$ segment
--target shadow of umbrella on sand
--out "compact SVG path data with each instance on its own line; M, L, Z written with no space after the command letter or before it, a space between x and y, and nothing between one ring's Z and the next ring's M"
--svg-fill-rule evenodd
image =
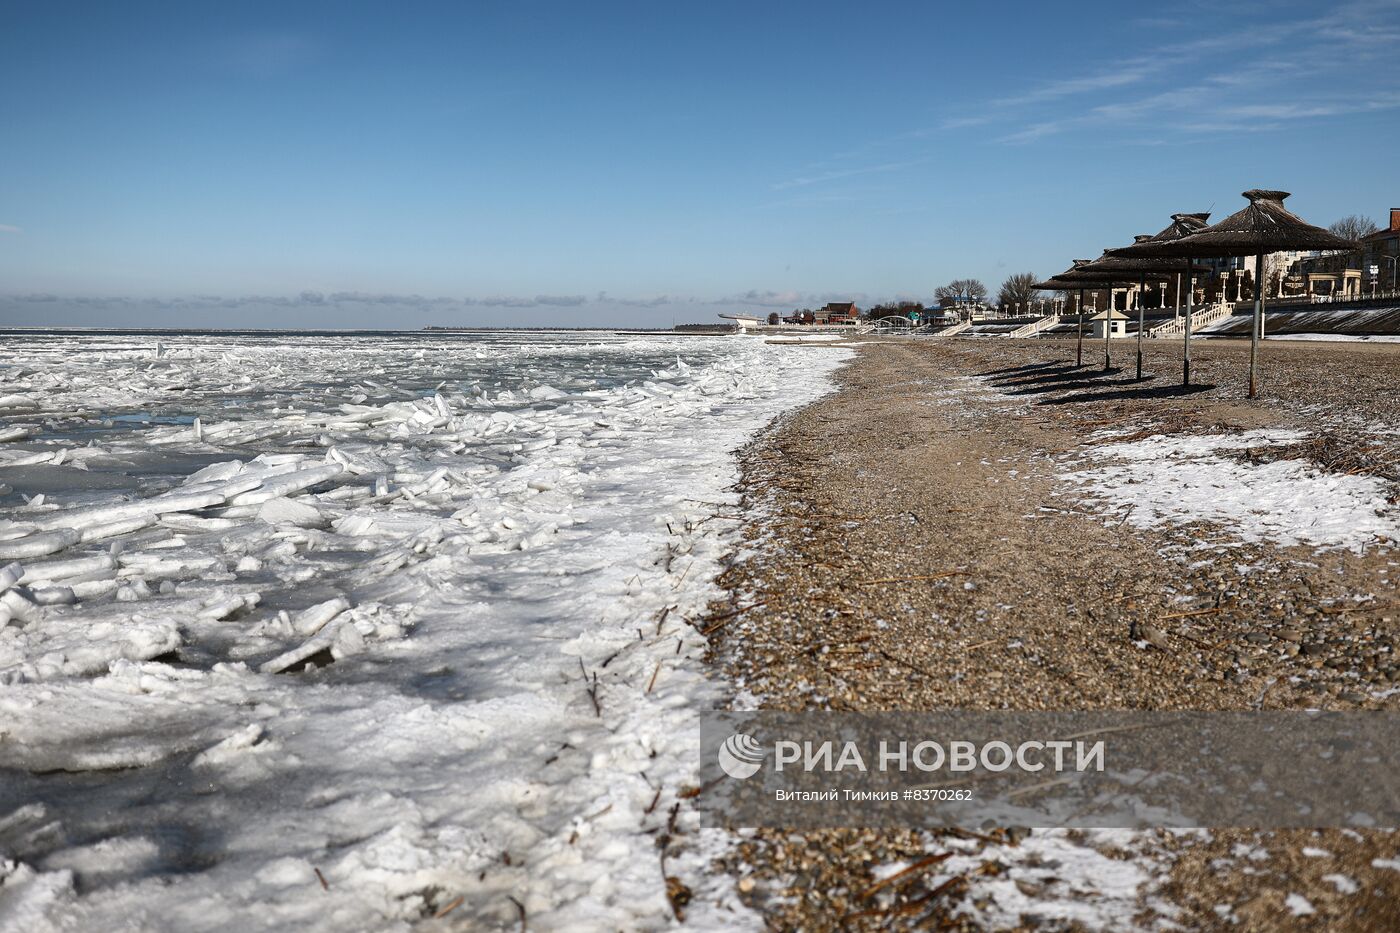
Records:
M1358 246L1355 242L1335 235L1324 229L1307 223L1284 207L1282 202L1289 196L1289 192L1251 188L1242 194L1250 202L1247 207L1216 224L1171 241L1148 241L1109 251L1112 256L1126 258L1172 258L1181 259L1256 256L1255 301L1250 353L1248 397L1257 397L1257 366L1258 348L1265 308L1264 257L1272 252L1299 250L1352 250Z

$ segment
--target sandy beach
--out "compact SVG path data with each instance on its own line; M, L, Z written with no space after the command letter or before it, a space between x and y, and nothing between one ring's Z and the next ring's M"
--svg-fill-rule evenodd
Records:
M1261 398L1246 400L1243 379L1249 346L1240 340L1197 342L1194 389L1180 390L1180 344L1148 343L1147 382L1133 380L1134 345L1114 341L1115 370L1102 370L1102 343L1084 343L1085 367L1075 368L1073 341L870 340L839 375L840 391L776 423L743 453L744 549L721 577L728 599L713 606L712 661L736 686L735 706L790 710L993 709L1395 709L1400 677L1395 651L1400 605L1393 526L1369 527L1400 487L1400 345L1270 343L1265 348ZM1400 924L1400 837L1390 831L1080 833L991 828L984 832L756 831L726 863L745 898L776 929L1011 928L1057 929L1176 923L1195 929L1393 929ZM1227 486L1242 486L1247 498L1231 502Z

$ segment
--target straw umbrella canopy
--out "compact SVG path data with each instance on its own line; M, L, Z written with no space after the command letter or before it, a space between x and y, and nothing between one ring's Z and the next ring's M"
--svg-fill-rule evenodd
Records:
M1129 275L1136 273L1139 285L1136 378L1141 380L1143 376L1143 342L1145 327L1145 309L1142 301L1148 278L1163 280L1181 271L1176 260L1156 257L1128 258L1113 256L1111 251L1107 251L1104 257L1077 269L1078 274L1105 272ZM1134 238L1137 244L1157 241L1155 236L1140 235ZM1209 267L1203 266L1192 267L1188 259L1187 268L1188 275L1194 271L1209 271Z
M1083 306L1085 289L1099 286L1095 283L1087 283L1083 280L1074 281L1068 277L1076 270L1091 261L1082 259L1073 261L1073 265L1070 269L1034 286L1041 290L1078 291L1077 320L1076 367L1083 366Z
M1253 255L1256 259L1254 320L1251 335L1249 382L1249 398L1257 395L1257 354L1265 307L1263 273L1265 255L1279 251L1306 250L1330 250L1349 251L1357 248L1357 243L1305 222L1282 205L1289 192L1251 188L1242 194L1249 202L1247 207L1216 224L1173 240L1145 242L1111 251L1114 256L1128 258L1157 257L1186 258L1221 258Z
M1076 366L1082 365L1083 306L1083 293L1086 289L1086 284L1082 282L1065 281L1057 276L1035 284L1031 286L1037 290L1066 292L1079 291L1079 299L1076 308L1078 321L1077 326L1078 335L1077 358Z
M1106 253L1098 259L1088 263L1076 262L1075 268L1060 275L1066 280L1091 282L1101 287L1129 286L1140 283L1144 288L1147 279L1167 279L1165 268L1159 270L1156 266L1164 266L1165 260L1152 261L1115 258ZM1111 368L1111 353L1110 349L1112 333L1111 322L1106 318L1104 341L1105 359L1104 370ZM1138 378L1141 379L1141 339L1139 338ZM1112 311L1111 306L1105 313ZM1139 325L1141 331L1141 313Z
M1208 225L1209 212L1179 213L1171 215L1172 223L1146 242L1172 242L1205 229ZM1184 332L1183 386L1190 386L1191 372L1192 306L1194 294L1194 274L1199 268L1193 267L1191 259L1178 260L1183 263L1186 276L1186 300ZM1182 288L1181 269L1176 274L1176 303L1180 307Z

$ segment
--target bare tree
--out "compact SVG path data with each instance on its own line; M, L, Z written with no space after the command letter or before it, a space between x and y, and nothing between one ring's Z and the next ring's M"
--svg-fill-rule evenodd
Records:
M1328 230L1334 234L1350 240L1357 240L1378 230L1379 226L1372 219L1359 215L1354 214L1342 218L1329 225Z
M1016 273L1008 277L1001 285L997 299L997 304L1004 309L1010 306L1019 304L1029 308L1030 302L1040 296L1040 291L1033 287L1038 279L1034 273Z
M964 296L968 297L975 301L984 301L988 294L987 287L978 279L956 279L948 284L935 289L935 297L940 299Z

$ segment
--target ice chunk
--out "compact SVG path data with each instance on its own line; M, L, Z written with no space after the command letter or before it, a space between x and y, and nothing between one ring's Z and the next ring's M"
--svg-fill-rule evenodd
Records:
M132 533L154 525L157 520L157 516L152 514L145 514L105 523L94 524L81 529L81 539L84 543Z
M72 528L61 528L56 530L31 533L23 537L0 541L0 560L36 557L51 554L78 543L81 538L80 533Z
M185 479L184 485L199 485L207 483L226 481L237 476L245 470L245 465L240 461L234 460L215 463L201 469L192 474Z
M26 864L0 858L0 928L15 930L38 930L50 928L49 915L56 904L70 900L73 895L73 873L67 870L39 873Z
M181 643L178 622L173 618L136 613L130 614L114 605L106 618L72 618L53 615L27 626L12 637L0 640L0 684L43 680L100 673L106 670L111 662L119 659L146 660L174 651Z
M324 527L329 523L321 511L314 507L297 500L285 498L277 498L266 501L258 510L257 515L260 520L269 524L288 524L300 527L315 528Z
M275 476L262 483L258 488L231 496L227 500L229 505L233 506L257 504L311 487L341 474L345 469L340 463L331 463Z
M305 662L323 652L329 653L344 622L338 622L324 628L300 645L275 657L259 666L258 670L263 674L280 673Z
M351 608L349 601L341 596L318 604L301 611L292 621L292 628L298 634L304 637L313 636L339 615Z
M39 582L58 580L115 569L116 561L106 553L68 559L31 563L23 566L23 580L27 585Z
M220 742L197 755L191 765L195 767L207 767L216 766L236 757L255 745L263 739L265 732L261 725L253 723L240 729Z
M238 611L256 606L260 602L261 596L256 592L237 594L225 597L216 597L205 605L198 614L203 619L221 620Z
M64 586L37 588L29 590L31 599L39 606L68 605L74 604L77 600L74 590L70 587Z

